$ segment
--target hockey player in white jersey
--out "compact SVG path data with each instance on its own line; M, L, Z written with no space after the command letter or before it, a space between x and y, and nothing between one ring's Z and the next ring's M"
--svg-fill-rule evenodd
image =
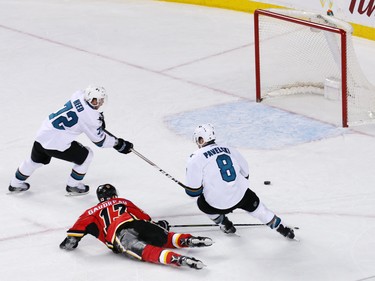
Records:
M211 124L198 125L194 132L194 139L199 148L190 157L187 164L186 175L186 182L189 187L186 192L189 196L198 197L197 204L199 209L218 225L224 233L235 233L236 229L233 224L226 215L236 209L242 209L246 211L251 215L289 239L293 239L295 235L293 230L282 223L281 219L270 210L261 202L259 198L249 187L249 170L247 161L244 158L237 150L231 147L215 144L216 138L214 128Z
M51 114L45 119L37 133L31 152L31 156L22 162L11 181L9 187L9 192L17 192L29 190L30 185L26 181L37 168L50 163L52 157L75 163L67 180L66 191L72 195L78 195L87 194L89 190L89 186L81 183L88 169L93 157L93 151L87 146L85 146L74 140L83 133L96 145L103 148L108 148L112 147L121 153L128 154L133 147L133 144L121 138L117 138L104 132L105 127L104 116L101 109L107 100L107 95L104 87L94 86L89 86L84 90L80 90L74 93L69 101L59 110Z

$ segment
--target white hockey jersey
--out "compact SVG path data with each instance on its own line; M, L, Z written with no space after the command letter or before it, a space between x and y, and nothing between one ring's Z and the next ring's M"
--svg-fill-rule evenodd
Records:
M90 107L84 99L84 93L81 91L77 91L72 96L70 100L59 110L51 114L45 119L37 133L35 140L41 144L46 149L64 151L69 148L72 142L82 133L86 134L89 139L99 147L113 147L115 143L115 138L105 133L101 128L102 122L100 119L100 112Z
M188 187L195 188L203 187L203 193L206 200L211 206L220 209L227 209L232 207L238 203L243 197L249 186L249 182L246 178L249 174L249 170L247 162L241 154L234 148L219 145L215 143L199 149L192 154L188 160L186 172L186 182Z

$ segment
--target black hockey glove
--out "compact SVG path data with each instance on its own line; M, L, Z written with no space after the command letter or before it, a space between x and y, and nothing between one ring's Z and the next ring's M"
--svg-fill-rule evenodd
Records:
M117 140L117 144L112 148L116 149L119 152L125 154L126 154L130 153L132 148L133 148L133 144L130 142L126 141L121 138L118 138Z
M104 118L104 115L101 111L99 118L99 119L102 123L101 128L103 130L105 130L106 126Z
M156 222L156 224L169 231L170 227L170 223L169 225L168 221L164 220L160 220Z
M64 239L64 241L60 244L60 248L62 249L69 250L69 251L75 249L78 245L79 240L80 242L80 238L78 238L69 236Z

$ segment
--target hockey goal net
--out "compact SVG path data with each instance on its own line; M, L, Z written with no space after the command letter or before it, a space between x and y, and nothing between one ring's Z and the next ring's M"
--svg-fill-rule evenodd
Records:
M260 102L265 99L274 98L282 99L287 96L298 97L300 103L305 101L306 106L298 106L308 108L321 115L335 113L333 119L328 121L344 126L375 122L375 87L367 80L360 67L352 43L352 26L348 23L331 16L299 11L271 9L254 11L256 80L256 101ZM325 105L315 101L313 100L324 100Z

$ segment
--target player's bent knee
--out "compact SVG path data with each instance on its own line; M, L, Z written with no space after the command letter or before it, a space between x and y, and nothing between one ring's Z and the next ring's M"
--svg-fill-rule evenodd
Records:
M88 151L88 154L84 162L89 162L89 164L92 160L94 156L94 154L93 150L89 147L85 146L85 147Z
M93 158L94 154L93 150L89 147L85 147L85 148L87 151L88 152L86 157L81 164L79 164L77 165L88 167L90 164Z

